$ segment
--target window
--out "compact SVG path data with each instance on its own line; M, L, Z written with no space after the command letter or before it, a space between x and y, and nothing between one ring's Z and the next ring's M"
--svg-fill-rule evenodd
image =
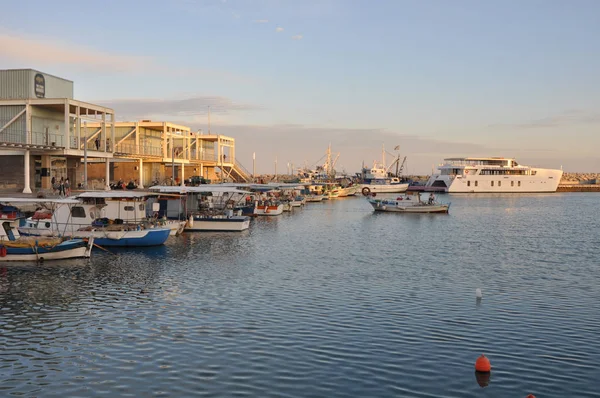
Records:
M501 181L498 181L498 185L500 188L501 185Z
M493 188L494 185L494 181L491 181L491 185Z
M470 181L467 181L467 186L470 187L471 183L470 185Z
M71 216L75 218L84 218L86 217L85 210L83 207L79 206L75 206L71 208Z
M127 211L133 211L135 210L134 206L124 206L124 210Z
M515 186L514 185L514 181L511 181L511 187Z
M145 211L145 206L142 202L140 205L139 203L139 210L143 211L144 209Z
M478 185L478 181L475 181L475 187L479 186Z
M521 181L518 181L518 185L520 188L521 185Z

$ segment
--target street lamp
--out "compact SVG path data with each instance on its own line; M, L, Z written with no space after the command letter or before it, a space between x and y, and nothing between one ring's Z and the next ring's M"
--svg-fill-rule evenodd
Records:
M87 182L88 178L87 167L87 123L88 122L84 121L84 170L84 178L83 185L84 189L87 189Z

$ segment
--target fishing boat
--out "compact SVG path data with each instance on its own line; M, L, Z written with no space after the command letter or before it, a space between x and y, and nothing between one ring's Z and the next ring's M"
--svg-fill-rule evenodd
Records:
M29 237L20 235L18 227L22 219L18 217L16 211L13 215L3 212L0 218L0 262L11 261L36 261L59 260L77 258L89 258L91 255L91 250L94 244L94 238L86 239L81 239L62 237ZM31 198L1 198L0 203L9 203L11 204L22 203L37 204L40 200ZM55 200L63 202L63 205L74 204L68 200Z
M50 219L39 219L29 218L19 230L22 235L45 236L69 236L77 238L95 238L95 244L102 246L112 246L133 247L163 245L171 233L171 226L160 226L158 220L148 219L146 211L146 200L154 194L132 191L88 191L75 196L68 205L59 205L50 210L52 215Z
M408 213L449 213L450 204L444 204L439 202L431 195L428 201L422 201L418 193L417 198L413 199L409 196L401 197L394 199L385 198L381 199L377 199L373 197L367 197L367 199L375 211L385 212Z
M199 186L153 186L149 190L163 194L158 198L160 205L160 216L175 217L185 216L187 220L184 231L188 232L215 231L231 232L247 230L250 225L250 217L243 215L239 207L241 203L245 203L250 192L231 186L226 186L219 184L206 184ZM172 199L173 195L180 195L181 200L163 200L166 196Z
M360 191L366 196L372 193L400 193L404 192L408 189L409 184L402 181L400 177L406 158L406 156L400 165L400 154L389 167L386 166L385 159L385 148L382 146L382 159L381 163L374 161L372 168L362 168L361 173L356 173L360 184ZM396 165L396 171L393 175L390 170Z

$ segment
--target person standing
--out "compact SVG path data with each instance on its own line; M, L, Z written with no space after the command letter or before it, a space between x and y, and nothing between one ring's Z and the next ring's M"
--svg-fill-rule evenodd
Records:
M53 194L56 194L57 188L56 182L56 178L54 175L51 180L51 184L53 192Z
M62 176L59 185L59 195L62 196L65 194L65 186L64 179Z
M100 140L98 135L95 140L95 142L96 150L98 151L100 147Z

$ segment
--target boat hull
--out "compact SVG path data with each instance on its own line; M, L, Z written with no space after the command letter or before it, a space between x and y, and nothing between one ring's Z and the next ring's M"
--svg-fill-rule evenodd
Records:
M80 239L71 239L50 248L46 248L42 246L34 247L6 247L6 256L0 258L0 262L27 261L42 261L81 258L89 258L91 254L91 248L94 243L93 238L88 241Z
M283 206L284 205L281 204L277 205L256 205L254 214L258 216L275 216L279 215L283 213Z
M214 217L194 217L193 221L186 226L185 231L189 232L210 231L222 231L231 232L242 231L248 229L250 224L250 218L246 216L234 216L230 217L222 216L216 216Z
M408 188L410 184L404 183L400 183L396 184L361 184L360 189L364 196L373 193L401 193L405 192Z
M106 230L84 231L74 231L73 236L78 238L91 237L95 237L95 243L100 246L125 247L135 247L156 246L164 244L170 235L172 229L168 228L154 228L136 231L114 231Z
M416 201L411 201L403 200L405 201L393 200L381 200L367 199L375 211L384 212L409 213L448 213L450 205L448 204L441 204L437 203L431 204Z

